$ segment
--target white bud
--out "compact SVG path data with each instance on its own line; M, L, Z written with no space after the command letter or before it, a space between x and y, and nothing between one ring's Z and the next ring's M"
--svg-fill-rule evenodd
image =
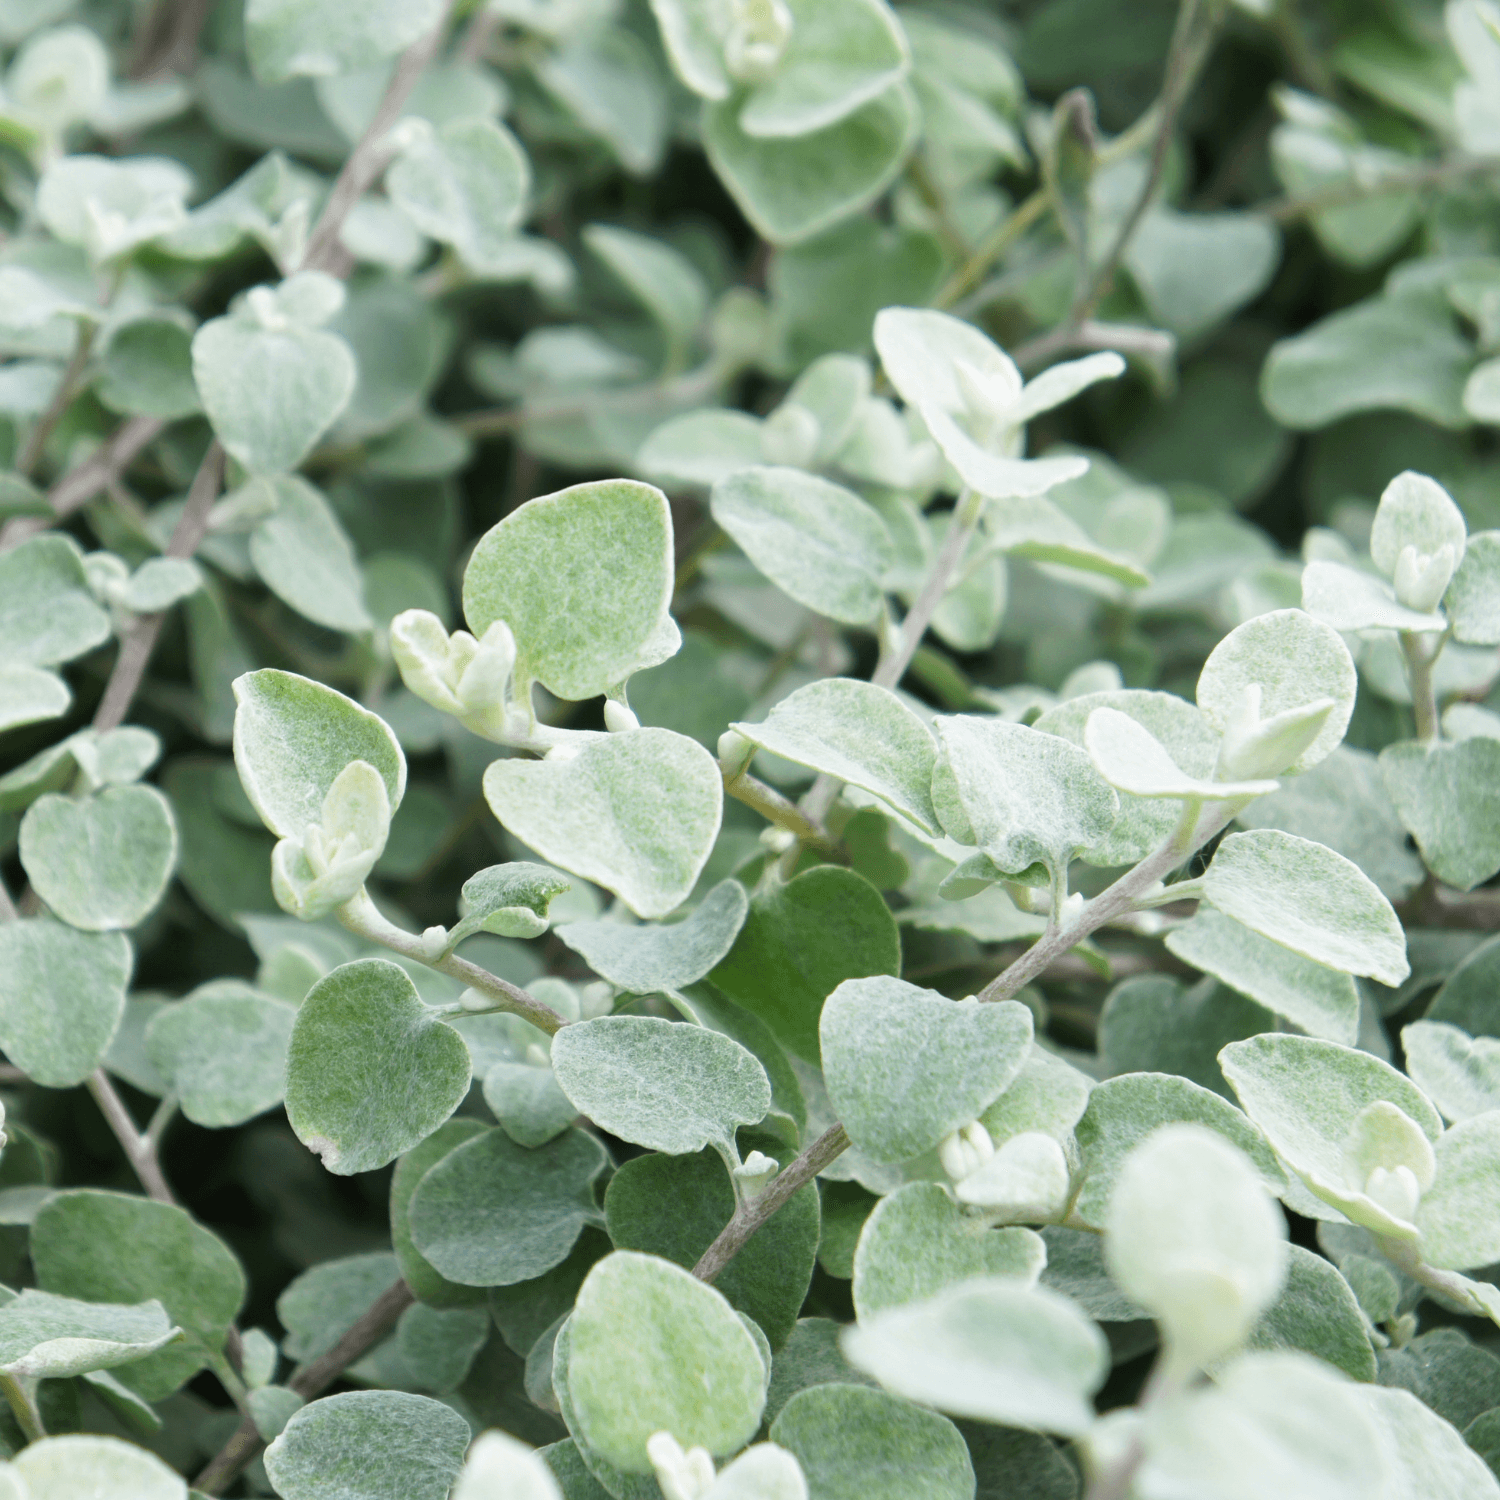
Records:
M544 759L555 762L570 761L578 758L581 753L581 747L575 744L561 743L553 746L545 752Z
M1398 600L1409 608L1426 613L1437 609L1456 570L1458 559L1453 545L1446 543L1430 554L1419 552L1415 546L1408 544L1399 553L1394 570L1393 583Z
M626 704L610 699L605 702L603 712L604 721L608 731L614 733L626 732L640 728L640 720Z
M727 70L738 81L749 83L766 82L779 66L791 36L794 24L792 14L784 0L737 0L734 17L724 41L724 57Z
M734 729L730 729L721 734L717 742L717 756L722 774L728 779L732 779L742 773L757 748L750 740Z
M734 1170L733 1175L747 1201L752 1200L760 1195L779 1171L779 1162L757 1150L752 1152L748 1158Z
M528 1065L536 1067L551 1067L550 1055L544 1046L539 1043L533 1042L528 1045L525 1054L525 1060Z
M281 332L289 328L289 321L281 309L273 289L265 286L256 286L246 294L246 307L259 326L267 332Z
M985 1164L959 1182L955 1192L961 1202L988 1209L1007 1222L1050 1222L1060 1217L1067 1205L1071 1191L1071 1176L1065 1155L1057 1139L1040 1132L1028 1131L1016 1135L1005 1141Z
M501 1431L491 1430L479 1435L470 1449L467 1460L452 1493L452 1500L494 1500L502 1495L507 1500L562 1500L561 1491L546 1461L533 1450Z
M1215 776L1221 781L1249 781L1273 778L1286 772L1317 738L1335 705L1333 698L1320 698L1265 719L1261 717L1262 687L1259 683L1246 685L1226 719Z
M466 988L459 997L459 1003L465 1010L480 1012L495 1009L495 1002L493 998L474 988Z
M1410 1233L1421 1194L1433 1184L1436 1167L1432 1144L1420 1126L1393 1103L1380 1099L1360 1110L1343 1144L1344 1178L1348 1189L1365 1199L1374 1212L1366 1226L1378 1230L1404 1229ZM1360 1223L1360 1210L1357 1204L1345 1210Z
M1391 1170L1378 1166L1371 1171L1364 1185L1364 1194L1394 1218L1409 1223L1413 1221L1421 1195L1421 1189L1413 1171L1405 1165L1399 1165Z
M976 1120L947 1135L938 1146L939 1161L949 1177L955 1181L961 1181L985 1165L995 1154L993 1141L982 1123Z
M670 1432L662 1431L649 1436L646 1445L664 1500L701 1500L713 1486L716 1476L713 1461L706 1449L697 1446L685 1452Z
M466 632L458 632L451 638L439 618L430 611L411 609L394 616L389 628L391 654L406 686L417 697L444 712L457 715L464 711L455 691L459 673L473 657L478 643Z
M772 854L779 855L785 853L794 847L797 842L796 835L789 830L774 826L770 826L760 831L759 840Z
M424 956L430 960L438 958L446 945L448 934L446 927L438 924L425 929L419 938Z

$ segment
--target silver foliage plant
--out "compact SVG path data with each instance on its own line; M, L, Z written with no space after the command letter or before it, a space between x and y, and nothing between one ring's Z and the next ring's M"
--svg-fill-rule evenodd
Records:
M1500 1483L1500 936L1500 479L1484 429L1500 423L1500 10L1488 0L1401 4L1377 22L1328 7L1182 0L1140 88L1096 41L1141 8L810 0L221 1L0 0L0 447L0 1122L0 1500L276 1495L285 1500L1251 1500L1494 1500ZM1190 206L1189 99L1203 70L1282 48L1286 66L1254 123ZM1313 261L1355 286L1309 323L1286 288ZM1287 196L1247 206L1250 150ZM674 173L713 210L676 216Z

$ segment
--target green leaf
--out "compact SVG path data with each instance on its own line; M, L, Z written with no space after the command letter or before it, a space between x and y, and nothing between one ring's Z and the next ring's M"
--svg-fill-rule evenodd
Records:
M1403 1027L1400 1038L1407 1072L1449 1121L1458 1122L1500 1108L1500 1041L1489 1037L1471 1038L1457 1026L1429 1019Z
M752 898L749 915L730 953L708 976L715 985L767 1024L778 1040L797 1056L813 1063L819 1059L818 1023L826 997L843 981L900 971L900 939L893 916L879 892L863 877L835 866L817 866L786 883L760 891Z
M631 925L616 921L574 922L557 929L558 937L596 972L619 989L629 993L645 994L663 990L679 990L702 978L728 955L748 915L749 902L744 889L737 881L727 879L714 886L687 918L679 923Z
M471 1076L469 1051L462 1038L424 1005L406 971L387 960L371 958L341 965L312 988L296 1016L287 1054L286 1105L288 1120L299 1139L321 1158L326 1169L344 1177L385 1165L426 1138L452 1114L468 1092Z
M1377 1424L1385 1440L1388 1491L1395 1500L1425 1500L1429 1497L1457 1500L1494 1496L1497 1490L1496 1478L1483 1458L1469 1447L1459 1433L1410 1392L1379 1386L1360 1387L1357 1394Z
M582 231L583 241L618 277L659 324L673 348L687 347L707 315L709 290L697 268L681 252L659 240L603 224L591 224Z
M585 1131L571 1130L533 1151L518 1145L501 1129L487 1131L452 1150L423 1175L409 1203L412 1246L444 1277L464 1286L508 1286L540 1276L566 1259L584 1226L599 1219L591 1185L608 1163L603 1146Z
M58 916L75 927L94 932L133 928L154 909L164 893L177 859L177 833L169 801L152 786L112 786L82 800L54 794L43 795L27 811L20 829L20 858L36 892Z
M1314 560L1302 572L1302 608L1336 630L1349 632L1377 629L1431 632L1444 630L1445 622L1442 614L1420 612L1400 604L1391 585L1367 572L1332 561Z
M28 666L0 666L0 731L57 718L66 713L72 702L72 693L63 679L51 672Z
M220 1350L246 1295L246 1279L239 1262L222 1241L178 1207L119 1193L77 1189L57 1193L41 1207L31 1228L30 1249L38 1285L45 1291L90 1302L138 1303L157 1299L165 1309L168 1318L191 1337L184 1347L167 1347L122 1369L117 1378L149 1401L164 1399L207 1362L207 1352Z
M438 0L420 0L410 5L394 0L376 0L351 12L330 3L303 5L281 0L250 0L245 13L246 40L252 69L263 84L276 84L295 76L326 77L374 66L409 46L442 20L443 10Z
M1500 532L1482 531L1469 536L1463 556L1443 600L1456 639L1461 642L1483 645L1500 643Z
M1127 243L1124 262L1156 320L1181 337L1190 337L1208 328L1253 299L1265 287L1279 260L1280 238L1274 226L1245 213L1181 213L1159 205L1147 213Z
M1408 470L1397 475L1385 488L1375 514L1369 541L1372 560L1388 577L1396 574L1401 553L1409 545L1420 554L1433 554L1448 545L1455 567L1463 556L1468 532L1464 516L1447 491L1430 477Z
M780 700L761 724L734 723L731 727L753 743L777 755L870 792L930 833L941 832L932 802L931 787L937 752L933 737L919 717L894 693L870 683L844 678L833 678L811 683Z
M304 617L330 629L351 633L371 630L373 623L364 601L364 586L353 545L321 492L297 476L283 475L254 480L237 494L269 508L271 513L252 530L249 545L251 560L264 582L280 599Z
M1118 791L1149 799L1182 801L1255 797L1275 790L1280 783L1270 780L1259 780L1215 782L1192 777L1183 772L1160 741L1132 716L1106 706L1093 710L1085 726L1084 746L1101 775Z
M167 1006L156 1014L146 1029L145 1043L148 1054L188 1119L211 1128L238 1125L278 1105L284 1096L288 1047L297 1008L234 980L226 980L202 987L179 1004Z
M890 535L878 513L855 493L795 468L759 466L738 470L715 483L711 496L711 514L765 576L793 599L820 614L847 624L865 624L874 618L883 600L882 580L896 558Z
M115 1437L73 1434L32 1442L7 1465L18 1483L13 1492L17 1500L80 1500L87 1495L108 1495L111 1500L184 1500L188 1492L181 1478L155 1455ZM4 1483L4 1468L0 1468L0 1483Z
M1419 1203L1415 1221L1420 1232L1423 1259L1439 1268L1460 1269L1488 1265L1500 1257L1500 1113L1493 1110L1456 1123L1436 1141L1436 1178Z
M403 1278L419 1300L438 1307L472 1306L481 1298L474 1289L447 1280L421 1255L412 1240L409 1206L423 1175L458 1146L485 1132L486 1127L479 1119L456 1115L398 1159L390 1183L390 1223L392 1247Z
M345 1393L315 1401L298 1411L264 1454L264 1466L282 1500L445 1500L461 1468L471 1432L465 1419L444 1403L413 1394L386 1390Z
M133 959L130 942L120 933L87 934L46 918L0 924L0 1044L8 1058L44 1087L65 1088L81 1083L100 1063L121 1020Z
M1460 890L1470 890L1500 871L1500 741L1478 736L1455 743L1404 741L1385 747L1379 758L1385 784L1403 822L1415 839L1426 864L1440 880Z
M1455 1326L1433 1328L1398 1348L1383 1349L1379 1355L1380 1385L1404 1389L1420 1399L1430 1410L1455 1427L1463 1429L1488 1409L1500 1371L1499 1356Z
M553 1040L552 1061L557 1081L576 1108L609 1133L641 1146L673 1155L691 1154L711 1144L726 1157L734 1156L736 1127L758 1123L771 1106L771 1090L764 1069L751 1053L725 1035L693 1025L640 1016L608 1016L567 1025Z
M1355 1380L1369 1382L1376 1378L1376 1360L1362 1313L1348 1282L1329 1261L1298 1244L1289 1244L1286 1284L1247 1336L1247 1347L1260 1350L1289 1349L1312 1354L1335 1366Z
M997 1142L1023 1132L1041 1132L1065 1141L1086 1108L1094 1080L1035 1041L1019 1074L997 1100L978 1117Z
M580 1440L628 1474L650 1474L652 1467L645 1444L652 1434L666 1429L685 1447L703 1447L716 1457L737 1451L755 1435L763 1408L768 1370L748 1329L723 1295L663 1259L619 1250L596 1265L582 1285L568 1329L566 1377Z
M1040 861L1060 884L1072 859L1101 842L1113 825L1119 812L1119 797L1099 774L1089 757L1064 739L1017 724L971 716L938 717L940 756L933 782L933 800L946 832L959 843L977 848L1002 871L1018 875Z
M704 118L704 145L714 170L757 232L775 245L791 245L805 241L861 210L890 186L914 142L919 121L914 96L900 82L832 126L790 139L752 136L741 126L739 101L729 100L709 105Z
M760 419L737 410L698 410L670 418L652 431L636 454L636 464L644 475L664 483L710 486L739 469L764 463L766 455L763 443L764 424Z
M1165 946L1177 957L1315 1035L1353 1046L1359 1031L1360 999L1354 979L1347 973L1311 961L1205 904L1190 922L1169 932Z
M1460 1027L1473 1036L1500 1036L1500 936L1486 940L1459 963L1439 990L1428 1009L1426 1019L1430 1021L1443 1021Z
M1007 1088L1023 1067L1032 1039L1031 1013L1016 1001L956 1003L939 994L891 977L846 980L829 996L820 1021L821 1053L830 1100L854 1143L878 1162L904 1161L936 1146L946 1135L973 1120Z
M889 1308L926 1300L954 1285L978 1277L1006 1277L1025 1287L1034 1285L1047 1259L1044 1243L1033 1230L1017 1227L991 1228L984 1220L967 1217L944 1186L935 1182L911 1182L877 1202L860 1235L853 1262L852 1297L861 1324Z
M1270 829L1229 836L1223 840L1202 880L1203 895L1216 907L1245 926L1311 960L1348 973L1368 975L1394 987L1409 974L1403 929L1388 901L1356 865L1326 847Z
M330 1351L341 1338L400 1277L394 1256L381 1252L326 1260L295 1278L282 1292L276 1302L277 1317L287 1331L283 1349L288 1358L301 1362L311 1361Z
M592 134L598 137L627 171L640 177L658 169L670 131L666 95L657 59L642 37L624 26L598 25L586 28L560 48L544 55L533 65L538 82Z
M0 659L6 668L54 666L73 659L109 639L111 629L108 615L93 599L77 544L67 537L50 532L28 540L0 556Z
M497 620L504 620L516 639L516 675L522 684L534 679L560 698L579 700L596 696L673 654L676 643L663 644L672 587L673 531L666 497L651 485L622 479L582 484L526 502L479 539L463 578L463 609L471 630L480 638Z
M532 1148L542 1146L560 1134L572 1124L578 1111L559 1086L551 1068L500 1061L491 1064L484 1075L482 1087L485 1101L501 1126L517 1144Z
M627 1162L612 1177L603 1201L609 1233L617 1248L660 1256L690 1271L733 1216L738 1202L731 1179L719 1155L705 1151L689 1156L646 1155ZM713 1283L734 1308L752 1318L779 1352L792 1331L812 1277L819 1243L820 1214L817 1187L809 1183L797 1191L753 1236Z
M771 1440L794 1454L808 1481L808 1494L818 1500L909 1500L912 1476L921 1474L924 1500L973 1500L975 1480L968 1450L958 1429L944 1417L887 1393L852 1384L829 1383L801 1391L787 1403L771 1428Z
M57 1379L121 1365L154 1352L179 1335L157 1300L130 1305L84 1302L29 1288L0 1310L0 1368L19 1380Z
M930 1299L881 1312L845 1333L842 1343L852 1363L876 1376L887 1389L923 1404L981 1420L1075 1435L1085 1432L1095 1419L1089 1398L1103 1382L1109 1366L1108 1344L1096 1326L1069 1300L1051 1291L997 1278L982 1278L954 1287Z
M645 728L589 741L575 756L532 762L515 759L494 761L483 775L484 794L494 814L506 828L548 861L614 891L639 917L656 918L675 910L692 892L717 837L722 805L722 781L715 760L698 743L666 730Z
M449 952L473 933L488 932L509 938L532 938L547 930L547 916L550 900L571 888L571 883L553 869L528 862L517 862L488 867L467 878L462 888L462 919L451 929L445 942Z
M114 332L103 355L100 373L92 389L103 403L116 411L173 420L199 413L201 405L193 379L191 363L191 332L172 317L136 317Z

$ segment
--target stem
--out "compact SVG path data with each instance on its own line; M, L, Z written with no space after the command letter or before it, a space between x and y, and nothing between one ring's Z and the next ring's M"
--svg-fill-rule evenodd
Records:
M2 879L0 879L0 923L18 920L19 915L12 898Z
M1358 203L1370 198L1443 185L1451 181L1488 175L1500 170L1500 166L1494 159L1457 159L1424 164L1407 172L1394 173L1365 182L1349 180L1307 195L1277 199L1247 210L1253 215L1278 223L1287 223L1331 209Z
M155 1201L178 1207L175 1197L162 1172L157 1155L157 1144L148 1133L140 1132L105 1071L100 1067L86 1081L86 1085L120 1144L131 1166L149 1196Z
M1050 196L1043 187L1031 193L981 244L938 293L932 305L940 310L950 307L979 285L990 268L1015 245L1042 216L1050 205Z
M348 1366L356 1362L385 1337L406 1308L416 1300L406 1283L400 1280L383 1294L325 1355L299 1368L286 1383L306 1400L312 1400L333 1384ZM253 1422L246 1418L220 1451L194 1480L194 1488L206 1494L219 1494L265 1446Z
M105 732L118 726L127 715L161 630L166 615L161 612L139 616L122 640L119 653L92 724L95 731ZM164 553L168 557L190 559L206 535L209 514L221 488L226 454L216 438L209 445L192 484L186 502Z
M161 1140L170 1124L178 1112L179 1102L175 1095L169 1093L163 1097L148 1123L144 1138L154 1151L159 1151Z
M34 422L15 461L14 471L24 478L30 475L40 460L46 443L72 400L91 353L97 333L97 324L91 323L79 330L74 350L46 410Z
M345 929L456 979L491 998L497 1008L517 1014L549 1035L556 1034L566 1022L560 1014L524 990L472 963L454 955L434 959L425 952L420 939L389 922L378 910L367 894L362 891L337 910L337 916Z
M832 859L841 860L845 857L839 843L822 825L774 789L744 771L735 776L724 778L724 789L731 796L757 811L771 823L792 833L803 843Z
M309 238L299 269L337 270L344 258L338 237L349 212L385 169L395 154L385 142L400 116L420 76L436 54L445 30L449 6L445 6L437 26L403 52L372 120L342 168Z
M1441 731L1432 672L1433 665L1442 648L1442 637L1434 649L1429 649L1422 634L1411 632L1401 632L1399 637L1406 662L1412 696L1417 738L1424 743L1434 743L1441 739Z
M730 1221L700 1258L692 1272L698 1278L711 1284L760 1227L803 1186L834 1161L851 1143L841 1124L835 1124L811 1144L754 1199L739 1206Z
M1471 1315L1489 1318L1500 1326L1500 1314L1474 1296L1475 1283L1458 1273L1444 1270L1425 1264L1413 1243L1393 1237L1376 1236L1381 1252L1402 1271L1427 1289L1438 1292L1471 1309Z

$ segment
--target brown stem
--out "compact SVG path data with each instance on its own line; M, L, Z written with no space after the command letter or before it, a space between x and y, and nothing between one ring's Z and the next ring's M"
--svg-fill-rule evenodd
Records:
M133 1170L150 1198L161 1203L177 1206L177 1201L161 1170L154 1140L139 1130L105 1071L100 1067L86 1081L86 1085L120 1144Z

